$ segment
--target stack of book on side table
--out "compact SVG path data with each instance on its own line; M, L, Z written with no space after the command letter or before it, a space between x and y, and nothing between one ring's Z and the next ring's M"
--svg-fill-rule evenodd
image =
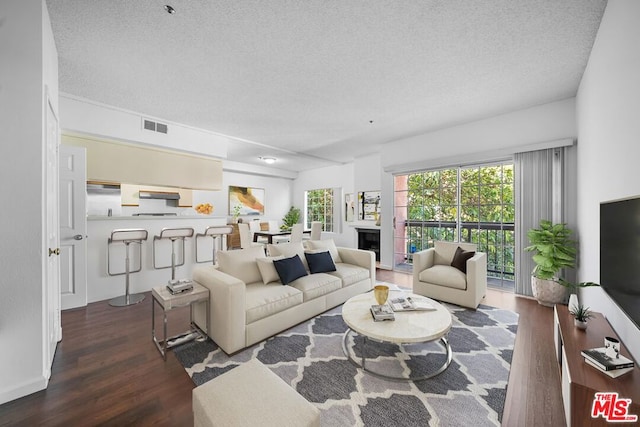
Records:
M388 320L392 321L396 319L393 311L391 307L386 304L382 305L372 305L370 309L372 316L374 321L383 321Z
M634 361L627 358L619 354L613 357L607 354L605 346L591 349L583 350L581 353L586 363L607 375L613 378L618 377L633 370L634 366Z

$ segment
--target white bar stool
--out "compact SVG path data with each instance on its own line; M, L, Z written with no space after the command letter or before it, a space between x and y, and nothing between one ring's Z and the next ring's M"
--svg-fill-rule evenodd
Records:
M232 233L233 228L229 226L208 226L203 233L196 233L195 252L196 263L208 262L210 260L199 260L198 253L198 237L211 237L213 241L212 262L215 266L216 260L216 245L219 237Z
M175 267L184 265L185 259L185 238L192 237L194 233L194 228L163 228L158 236L154 236L153 247L153 264L155 269L161 269L171 267L171 280L175 280ZM171 266L156 266L156 240L167 239L171 240ZM180 264L176 264L176 257L175 244L178 239L181 243L181 260Z
M112 306L121 307L136 304L144 300L145 296L142 294L130 294L130 273L135 273L141 271L141 266L142 262L141 251L142 241L147 240L148 234L147 230L143 229L114 229L111 234L108 240L107 257L107 271L110 276L125 275L125 295L111 299L108 303ZM115 273L111 272L110 263L110 251L111 245L116 242L122 242L125 246L125 272ZM138 255L140 262L139 267L135 270L130 270L130 266L129 247L131 243L138 244Z

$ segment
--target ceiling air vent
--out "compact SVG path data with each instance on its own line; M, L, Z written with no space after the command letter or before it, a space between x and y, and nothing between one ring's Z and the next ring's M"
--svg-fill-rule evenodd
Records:
M162 133L167 134L168 128L166 124L158 123L156 125L156 131Z
M168 132L168 126L167 124L159 123L152 121L148 119L143 119L143 128L146 130L167 134Z
M156 123L152 121L144 119L143 120L143 127L146 131L147 130L155 131L156 127Z

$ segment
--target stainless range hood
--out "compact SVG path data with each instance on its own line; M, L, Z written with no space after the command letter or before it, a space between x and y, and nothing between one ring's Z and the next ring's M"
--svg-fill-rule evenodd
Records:
M176 192L168 192L146 191L139 191L139 199L153 199L176 200L180 200L180 195Z

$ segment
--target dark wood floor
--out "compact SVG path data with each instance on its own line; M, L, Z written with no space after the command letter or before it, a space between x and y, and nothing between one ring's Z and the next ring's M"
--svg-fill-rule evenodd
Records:
M131 425L184 426L193 424L191 408L191 393L194 385L172 352L164 362L151 340L151 297L148 293L146 300L135 306L120 308L110 307L106 301L90 304L86 308L64 311L62 317L63 339L58 345L48 389L0 406L0 426L48 426ZM539 305L534 301L498 291L489 291L484 303L518 312L520 317L505 406L503 426L561 426L565 424L562 406L559 374L553 351L553 310ZM186 328L188 321L188 309L174 310L169 318L170 336ZM378 270L378 279L404 286L411 287L411 275Z

